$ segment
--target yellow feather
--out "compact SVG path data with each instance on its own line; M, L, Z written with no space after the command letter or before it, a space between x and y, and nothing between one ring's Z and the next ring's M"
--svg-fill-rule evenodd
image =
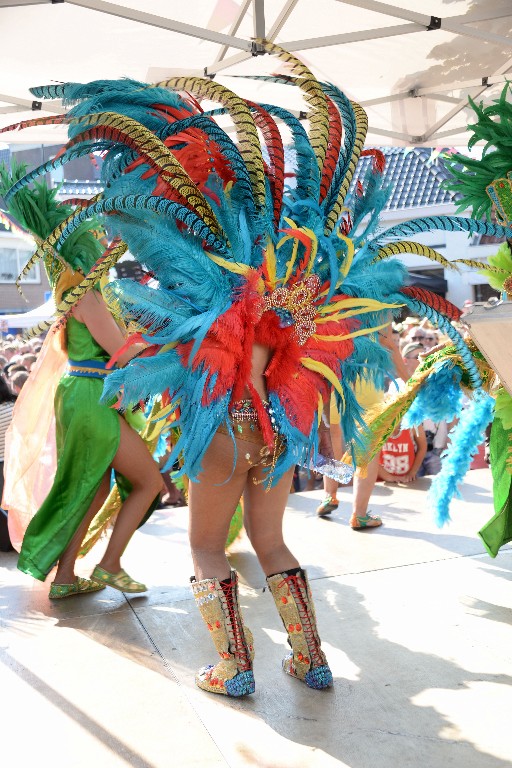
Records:
M323 399L320 393L318 393L318 398L317 419L317 426L319 427L322 420L323 408Z
M313 334L313 338L321 341L332 342L341 341L357 337L363 335L367 335L374 332L378 331L388 326L390 323L385 323L378 326L372 328L366 329L361 329L348 334L335 336L327 336L323 335Z
M242 275L246 278L254 269L248 265L247 265L229 261L221 257L208 252L205 252L212 261L223 268L233 273ZM264 283L262 278L260 277L257 282L256 289L260 294L264 292Z
M404 305L400 304L391 304L383 303L373 299L347 298L324 307L319 307L319 314L323 315L327 314L331 314L340 310L359 307L363 309L363 311L379 311L383 309L396 308Z
M341 271L343 278L346 277L351 267L355 251L354 243L353 243L352 239L345 236L338 232L337 235L342 241L346 243L348 249Z
M340 383L338 379L331 369L326 365L311 358L301 358L300 361L304 367L312 371L320 374L326 378L339 393L343 399L343 391Z
M410 254L420 255L442 264L445 268L457 271L457 267L452 266L455 262L451 262L445 258L442 254L426 245L412 241L399 241L382 247L378 249L378 256L371 262L374 263L393 255Z
M287 271L284 278L283 282L285 285L288 281L293 270L297 257L299 241L295 239L293 248L290 260L287 263Z
M302 226L301 231L303 232L311 239L312 245L310 257L307 268L305 274L307 276L309 275L313 267L316 256L318 249L318 241L317 237L314 232L310 229Z
M271 240L268 238L267 246L265 250L265 261L269 282L269 286L271 290L274 290L277 281L276 270L276 259L274 246Z

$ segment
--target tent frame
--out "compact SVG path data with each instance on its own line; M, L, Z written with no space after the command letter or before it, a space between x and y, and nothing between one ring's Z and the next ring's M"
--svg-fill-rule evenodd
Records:
M461 15L439 17L404 9L396 5L373 0L335 0L343 4L378 13L388 18L398 19L405 23L315 38L281 42L281 46L291 52L413 34L425 34L446 31L485 42L511 48L511 58L493 72L482 72L480 77L469 81L445 83L433 87L412 89L408 91L362 102L362 106L368 107L414 98L434 100L452 106L440 119L428 126L422 135L410 135L391 130L372 128L372 133L412 145L422 144L426 142L441 144L452 135L461 133L460 127L452 128L450 123L467 105L467 97L457 98L446 93L467 88L470 97L476 99L491 86L507 80L507 76L512 70L512 39L479 29L473 24L509 17L511 12L504 9L490 11L480 10ZM167 30L218 44L219 49L214 61L204 68L203 76L213 78L219 73L255 56L266 54L257 42L238 37L237 32L244 17L252 9L254 38L274 41L299 1L287 0L272 27L267 30L265 19L265 0L243 0L238 14L227 34L189 24L103 0L0 0L0 8L47 4L59 5L64 3ZM0 101L8 105L0 108L0 113L42 109L42 103L0 93ZM44 112L61 113L63 108L59 101L44 103ZM238 53L226 56L231 48L238 49ZM298 117L304 117L303 113L295 112Z

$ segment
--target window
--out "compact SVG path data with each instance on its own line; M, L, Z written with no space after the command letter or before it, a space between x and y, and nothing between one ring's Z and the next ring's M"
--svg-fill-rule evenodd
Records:
M15 282L23 267L31 257L33 251L6 247L0 247L0 283L13 283ZM23 279L22 282L27 283L41 283L40 270L40 265L37 263Z
M479 302L484 302L488 301L492 297L496 297L500 298L501 295L500 292L494 289L488 284L478 284L473 286L474 297L474 301Z

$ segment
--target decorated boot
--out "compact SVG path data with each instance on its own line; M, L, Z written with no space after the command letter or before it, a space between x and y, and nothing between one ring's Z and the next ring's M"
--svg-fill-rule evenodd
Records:
M254 693L255 685L252 667L252 661L254 657L252 633L243 623L238 602L238 580L236 571L231 571L230 580L220 581L214 578L197 581L191 579L193 594L201 614L211 634L214 645L221 658L219 663L202 668L196 676L195 681L199 688L211 692L236 697Z
M321 649L321 643L317 630L315 612L307 575L303 569L294 569L289 571L267 577L267 582L288 635L288 642L293 650L283 658L283 668L285 672L305 682L310 688L323 689L332 686L333 678L324 653Z

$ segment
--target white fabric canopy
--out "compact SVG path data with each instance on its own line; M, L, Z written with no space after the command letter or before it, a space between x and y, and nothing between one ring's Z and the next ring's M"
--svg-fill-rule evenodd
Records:
M60 102L37 104L27 89L31 86L72 80L82 82L99 78L130 77L151 83L176 74L209 75L254 101L270 101L299 112L306 109L297 88L235 79L231 76L285 71L276 58L261 54L251 38L264 36L299 56L319 79L333 82L367 109L370 125L369 144L455 146L467 144L468 96L489 101L498 95L512 69L512 0L432 0L426 5L413 0L400 0L400 4L361 0L204 0L193 2L170 0L108 2L93 0L0 0L0 126L46 114L63 112ZM66 134L61 126L0 135L6 143L62 143Z
M3 332L8 332L13 329L31 328L41 322L52 318L55 313L55 305L53 299L51 298L42 305L25 313L15 314L0 314L0 330Z

